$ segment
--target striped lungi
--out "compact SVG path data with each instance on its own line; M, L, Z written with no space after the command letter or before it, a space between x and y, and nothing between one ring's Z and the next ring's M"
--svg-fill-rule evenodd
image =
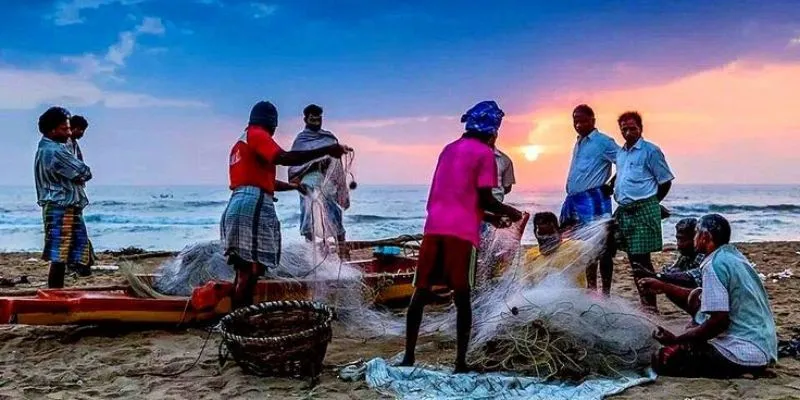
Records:
M233 190L231 197L220 221L221 240L224 247L226 256L234 255L247 262L260 264L266 268L276 268L280 261L281 239L280 224L275 211L273 197L259 188L252 186L244 186Z
M636 201L627 205L619 205L616 214L616 221L618 226L617 235L617 241L620 249L629 254L646 254L661 251L663 246L661 219L661 211L658 199L654 196L647 199Z
M46 203L43 207L43 218L45 239L42 259L55 263L89 266L93 265L95 257L83 216L83 208L72 206L60 206Z
M584 191L572 194L567 196L562 207L560 215L560 225L565 226L584 225L589 223L598 218L610 217L612 210L610 196L603 193L602 187L598 187Z

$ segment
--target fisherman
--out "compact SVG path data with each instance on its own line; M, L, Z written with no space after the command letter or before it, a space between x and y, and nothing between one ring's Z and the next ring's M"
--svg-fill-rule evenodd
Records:
M564 237L559 229L558 217L553 212L540 212L533 215L534 234L538 245L526 251L522 268L519 272L521 278L531 281L539 281L550 274L559 274L566 277L566 279L579 287L585 287L586 282L584 270L592 251L588 242L569 237Z
M78 141L84 137L85 132L88 127L88 122L85 117L78 115L73 115L70 119L70 127L71 133L67 143L68 148L76 158L77 157L80 161L84 161L83 154Z
M661 221L662 209L659 204L668 194L674 177L660 148L642 137L643 125L641 115L636 112L625 112L617 119L625 143L619 150L616 157L617 174L614 191L615 199L619 206L616 212L618 243L620 249L627 253L636 283L642 276L632 267L637 264L647 271L654 271L650 253L663 250ZM653 313L658 313L657 302L655 295L640 293L640 299L643 307Z
M350 205L349 192L346 180L346 172L340 159L324 157L302 164L304 165L289 167L289 181L302 186L306 189L300 196L300 233L307 241L313 242L317 236L325 240L332 238L336 239L342 259L349 259L349 252L346 245L346 232L343 225L343 211L348 209ZM292 146L292 151L307 151L338 144L338 139L333 133L322 129L323 110L319 105L311 104L303 110L305 129L296 136ZM325 221L314 221L319 217Z
M516 237L521 236L525 226L516 226L512 228L511 224L495 215L487 213L482 224L480 244L478 252L479 256L476 275L477 287L489 280L494 274L493 269L504 268L504 265L510 262L510 258L519 246L519 241ZM511 192L513 186L516 182L514 172L513 161L504 153L497 148L496 144L497 134L490 139L489 144L493 149L498 172L498 185L491 191L498 201L503 202L507 194ZM519 233L505 229L519 229Z
M79 274L83 276L90 274L90 269L95 257L83 217L83 210L89 203L83 184L93 178L90 168L71 153L65 145L70 137L70 114L66 109L59 107L51 107L39 117L38 127L42 136L35 157L35 177L38 205L43 208L44 244L42 259L51 263L48 275L48 288L63 288L67 265L75 266Z
M243 134L232 148L229 159L230 187L232 194L221 220L221 236L225 254L236 272L234 284L233 308L252 304L256 284L259 276L263 275L266 269L277 267L280 260L281 240L280 223L275 212L273 196L276 191L300 190L300 186L276 180L276 165L295 166L326 156L338 158L351 149L337 143L307 151L284 151L273 139L278 123L277 109L271 102L261 101L252 108L248 125Z
M512 222L522 219L522 212L500 202L493 196L492 191L497 185L497 170L493 151L489 143L500 127L504 113L494 101L483 101L472 107L460 120L466 124L465 132L460 139L447 145L440 154L431 187L427 205L428 212L414 282L415 289L407 313L407 336L405 354L400 366L412 366L415 361L415 349L425 305L432 299L432 285L446 284L453 292L457 315L457 353L455 365L455 373L467 371L466 356L472 326L471 292L474 276L476 249L479 243L481 221L486 211L499 216L507 216Z
M619 147L613 139L596 128L595 114L592 108L584 103L575 107L572 115L574 128L577 134L566 184L567 196L562 206L560 220L562 229L577 229L598 219L611 218L611 194L613 193L612 166L615 162ZM598 266L600 271L602 292L606 297L610 295L613 273L613 261L616 251L613 235L609 235L598 261L589 263L585 272L587 287L590 291L596 291Z
M691 289L702 286L702 271L700 267L705 257L703 253L696 251L694 244L694 238L696 231L697 219L693 218L685 218L677 222L675 227L676 231L676 246L678 255L673 264L664 267L660 273L655 273L636 266L636 272L644 276L658 279L664 282Z
M656 294L663 293L682 301L675 303L691 315L697 323L680 335L676 335L660 326L653 336L663 345L653 357L653 367L658 375L688 377L735 378L747 373L759 375L770 365L777 361L777 338L775 321L764 286L752 265L736 247L730 244L731 230L729 222L719 214L709 214L700 219L694 241L698 253L708 254L702 265L702 287L691 289L672 284L653 278L643 278L639 282L641 292Z

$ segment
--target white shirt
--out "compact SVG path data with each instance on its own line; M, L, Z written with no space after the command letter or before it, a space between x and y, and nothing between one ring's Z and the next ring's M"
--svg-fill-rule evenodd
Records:
M498 174L498 187L492 189L493 196L499 201L503 203L505 194L505 187L513 186L516 183L514 174L513 163L509 157L498 149L494 149L495 160Z
M663 153L659 147L641 138L628 150L623 145L617 153L616 162L617 174L614 193L616 202L621 205L625 205L655 196L658 190L658 186L674 179L673 175L666 161Z
M602 186L610 179L612 172L612 164L616 161L616 157L620 147L616 143L611 137L595 129L585 137L578 136L573 149L572 158L566 185L566 194L571 195Z

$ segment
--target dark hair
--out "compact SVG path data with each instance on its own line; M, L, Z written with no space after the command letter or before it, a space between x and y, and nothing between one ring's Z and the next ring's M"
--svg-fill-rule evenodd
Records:
M676 223L675 228L677 233L689 233L694 234L697 226L697 222L698 222L696 218L684 218Z
M39 117L38 124L39 133L45 134L49 133L70 119L70 115L69 111L62 107L50 107Z
M72 128L84 129L88 128L88 122L85 117L84 117L80 115L75 115L70 118L70 124Z
M550 212L539 212L534 215L533 220L534 228L536 225L549 224L553 224L557 229L559 226L558 217L554 213Z
M636 123L639 128L639 129L643 129L643 124L641 115L636 111L629 111L620 115L618 119L618 125L620 125L625 121L629 119L633 119Z
M310 115L323 115L323 108L315 104L310 104L304 108L303 113L304 117L308 117Z
M721 246L729 243L731 236L731 227L729 223L722 215L716 214L708 214L699 219L698 226L698 230L709 233L711 235L713 243L717 246Z
M589 106L585 104L581 104L577 106L576 106L573 112L573 114L578 113L586 114L590 117L594 118L595 116L593 109Z

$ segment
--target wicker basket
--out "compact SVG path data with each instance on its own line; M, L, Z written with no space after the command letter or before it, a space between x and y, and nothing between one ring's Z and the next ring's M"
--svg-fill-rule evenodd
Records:
M222 318L219 325L222 336L220 347L220 363L224 364L229 354L246 373L261 376L299 377L309 377L314 380L321 374L323 360L332 337L331 321L333 313L329 307L321 303L306 301L279 301L262 303L239 309Z

